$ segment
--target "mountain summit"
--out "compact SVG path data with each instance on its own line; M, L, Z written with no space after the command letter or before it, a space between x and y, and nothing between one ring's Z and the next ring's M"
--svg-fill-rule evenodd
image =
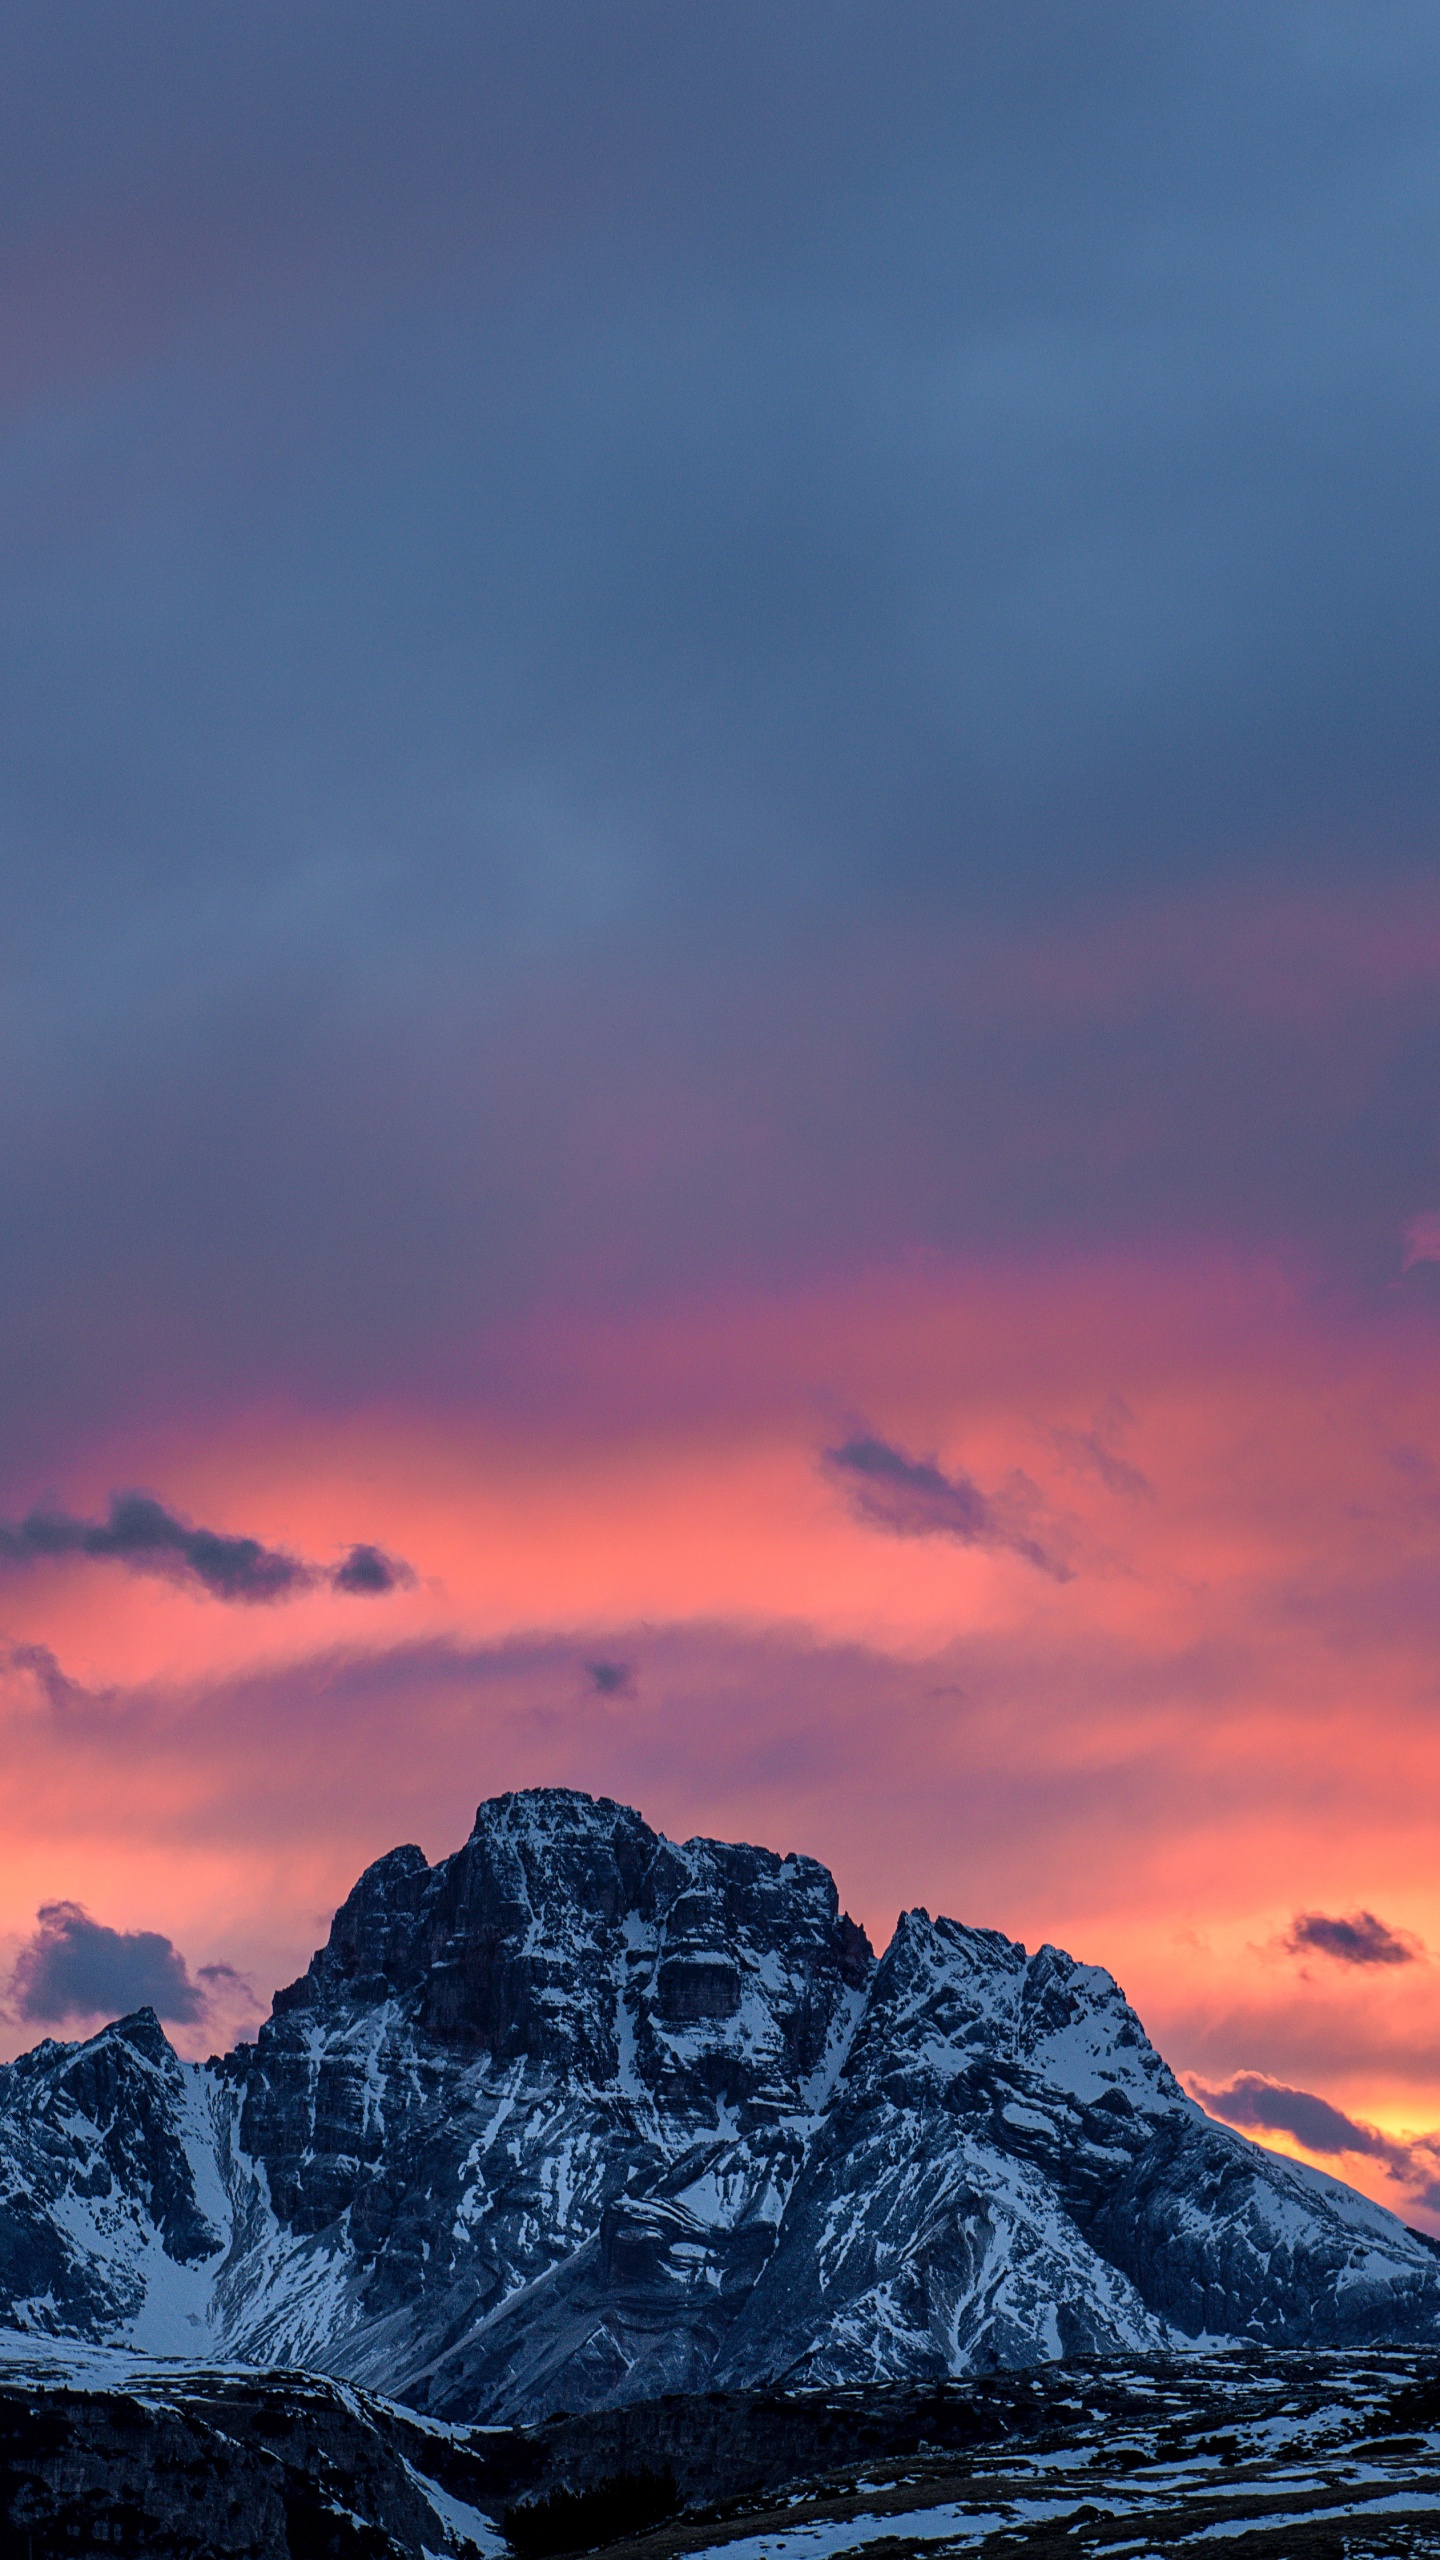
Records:
M0 2317L13 2328L195 2357L305 2365L362 2382L438 2416L521 2420L674 2390L771 2383L795 2388L1023 2365L1070 2354L1175 2350L1230 2339L1309 2347L1440 2340L1440 2256L1379 2206L1209 2121L1182 2091L1107 1972L912 1910L879 1962L816 1860L700 1839L674 1845L615 1802L544 1788L485 1802L466 1845L431 1868L417 1847L398 1847L362 1875L305 1975L278 1994L256 2042L205 2066L181 2063L148 2010L77 2046L47 2042L0 2071Z

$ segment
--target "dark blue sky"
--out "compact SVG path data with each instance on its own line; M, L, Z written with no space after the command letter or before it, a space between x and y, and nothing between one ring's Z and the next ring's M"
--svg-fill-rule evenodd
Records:
M1273 1245L1349 1289L1395 1278L1404 1221L1437 1201L1432 933L1440 655L1440 25L1420 6L655 5L163 6L0 9L0 831L5 887L3 1374L20 1495L102 1420L166 1394L444 1392L487 1325L554 1298L583 1305L942 1251L1197 1235Z

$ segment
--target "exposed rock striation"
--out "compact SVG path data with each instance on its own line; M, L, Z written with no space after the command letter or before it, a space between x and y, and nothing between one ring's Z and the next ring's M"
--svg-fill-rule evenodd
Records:
M815 1860L701 1840L672 1845L626 1807L540 1789L487 1802L465 1847L431 1868L416 1847L396 1849L362 1876L305 1976L278 1995L257 2042L205 2067L181 2064L147 2012L77 2047L48 2043L0 2072L0 2317L16 2327L184 2355L310 2365L447 2417L521 2420L713 2385L819 2387L1014 2367L1069 2354L1147 2354L1226 2337L1306 2347L1440 2341L1440 2256L1381 2208L1210 2123L1175 2082L1109 1975L1063 1955L911 1911L879 1964Z

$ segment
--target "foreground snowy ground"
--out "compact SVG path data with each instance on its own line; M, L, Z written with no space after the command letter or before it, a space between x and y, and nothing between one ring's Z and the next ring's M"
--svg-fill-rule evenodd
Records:
M1210 2548L1258 2560L1387 2560L1393 2555L1440 2553L1440 2369L1430 2360L1385 2356L1361 2360L1284 2357L1261 2365L1217 2360L1200 2370L1112 2378L1111 2389L1091 2394L1088 2375L1073 2376L1071 2396L1053 2401L1039 2442L956 2459L937 2449L916 2460L869 2466L853 2483L827 2483L719 2539L672 2536L669 2548L711 2560L838 2560L852 2552L892 2560L938 2560L945 2553L998 2555L1113 2554L1136 2560Z
M1440 2357L1413 2351L1310 2355L1244 2351L1135 2361L1093 2360L966 2381L804 2395L685 2394L520 2429L447 2426L335 2380L296 2372L208 2368L14 2335L0 2337L0 2546L42 2560L59 2553L168 2554L170 2560L260 2560L304 2550L335 2560L498 2560L508 2511L562 2489L583 2492L637 2473L672 2475L681 2507L668 2524L613 2549L636 2560L941 2560L947 2552L1035 2560L1059 2553L1138 2559L1214 2548L1239 2560L1386 2560L1440 2552Z

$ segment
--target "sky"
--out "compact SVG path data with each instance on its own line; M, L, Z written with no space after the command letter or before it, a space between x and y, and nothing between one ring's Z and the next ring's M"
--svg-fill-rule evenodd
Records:
M0 2051L152 1999L187 2054L250 2035L364 1864L405 1838L445 1855L501 1789L567 1783L636 1804L655 1825L822 1856L878 1947L913 1904L1107 1964L1210 2110L1440 2230L1440 869L1440 20L1409 0L865 0L342 0L0 2Z

